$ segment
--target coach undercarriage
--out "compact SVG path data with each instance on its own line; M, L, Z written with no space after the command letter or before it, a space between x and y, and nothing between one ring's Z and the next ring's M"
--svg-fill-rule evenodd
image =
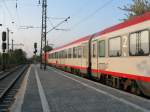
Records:
M124 90L134 94L141 95L141 92L137 83L135 80L128 79L126 78L122 78L116 77L106 74L101 74L101 78L98 80L102 83L105 84L114 88L121 89L119 90Z

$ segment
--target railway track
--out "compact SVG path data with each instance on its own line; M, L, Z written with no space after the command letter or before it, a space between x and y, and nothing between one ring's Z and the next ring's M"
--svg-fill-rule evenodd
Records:
M1 75L0 78L0 112L9 112L9 108L15 99L14 97L20 87L22 80L25 74L24 73L28 67L28 65L23 65L25 66L20 66L16 68L11 70L10 72L6 72Z
M21 65L20 65L18 66L17 66L13 68L8 71L9 70L5 71L1 71L0 74L0 80L1 80L6 77L8 77L6 76L12 73L17 69L21 67Z

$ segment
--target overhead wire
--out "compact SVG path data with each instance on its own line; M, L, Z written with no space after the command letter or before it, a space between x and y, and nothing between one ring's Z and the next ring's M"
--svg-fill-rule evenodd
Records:
M114 0L108 0L108 1L94 11L90 14L84 18L82 19L71 27L72 30L74 28L85 22L91 18L97 13L103 9L107 6L111 4Z
M75 17L79 15L83 10L85 7L85 5L87 5L89 1L90 1L92 0L88 0L84 3L84 5L78 8L71 16L71 17Z
M50 22L51 27L54 27L54 25L50 18L48 18L49 24Z
M59 19L57 20L61 19L65 19L65 18L53 17L48 17L48 19L52 19L56 20Z
M3 3L10 17L11 19L12 17L12 15L7 5L5 0L3 0Z
M3 21L4 23L4 18L3 20L4 16L4 15L1 14L0 17L0 23L1 25ZM1 2L0 5L0 13L3 13L3 8Z
M18 9L18 5L16 5L16 12L18 23L18 27L21 26L21 22L19 13ZM18 4L17 2L16 4Z

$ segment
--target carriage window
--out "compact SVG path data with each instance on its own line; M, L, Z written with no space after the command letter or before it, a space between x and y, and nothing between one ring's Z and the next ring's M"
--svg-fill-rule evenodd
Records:
M63 51L61 51L61 58L63 58Z
M142 31L140 32L134 33L130 35L130 53L129 51L130 56L142 56L150 54L149 53L149 32L147 31Z
M87 56L87 52L88 54L87 50L88 52L88 45L86 43L83 47L83 57L86 58Z
M94 43L92 48L94 49L92 49L93 53L93 57L96 57L96 43L95 45Z
M61 52L59 50L59 58L61 58Z
M63 51L61 51L61 58L63 58Z
M66 55L66 53L64 49L63 54L63 58L67 58L65 57Z
M55 52L55 60L57 57L57 52Z
M105 41L103 40L101 41L99 41L99 57L105 57Z
M73 58L77 58L77 48L75 46L73 49Z
M81 51L81 47L78 47L78 58L81 58L82 56Z
M57 52L55 52L55 59L57 59Z
M57 58L59 58L59 52L57 52Z
M65 54L66 54L65 50L63 50L63 58L65 58Z
M55 51L55 60L57 57L57 53Z
M62 58L64 58L64 51L62 51Z
M62 51L60 51L60 58L62 58Z
M68 51L64 50L64 58L67 58L67 52Z
M109 55L110 57L114 57L121 56L121 38L119 37L115 37L117 38L111 38L109 41Z
M62 58L62 51L60 51L60 58Z
M55 53L53 54L54 56L54 60L55 58Z
M54 52L53 54L53 60L54 58Z
M59 55L59 51L58 54L58 58L60 58Z
M51 58L53 59L53 54L51 54Z
M68 58L72 58L72 49L70 47L68 50Z
M56 59L58 59L58 52L56 52Z
M55 53L53 53L53 57L55 60Z

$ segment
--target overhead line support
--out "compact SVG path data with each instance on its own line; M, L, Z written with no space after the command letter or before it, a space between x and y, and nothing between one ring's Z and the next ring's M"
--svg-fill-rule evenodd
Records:
M46 43L47 31L47 0L42 0L42 22L41 37L41 53L40 51L41 59L41 64L40 66L41 70L44 64L44 71L46 68L46 50L47 49L42 49L46 47ZM44 50L44 61L43 59L44 63L43 64L42 60L43 50Z

